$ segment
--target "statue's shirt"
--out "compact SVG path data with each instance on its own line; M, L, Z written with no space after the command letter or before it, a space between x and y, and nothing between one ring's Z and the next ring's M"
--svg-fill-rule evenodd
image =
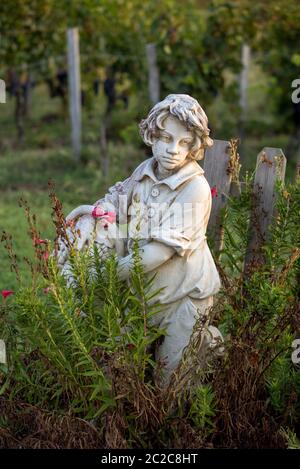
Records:
M198 299L203 299L217 293L220 287L220 278L206 240L206 231L211 209L212 199L209 185L204 176L204 172L197 162L190 160L174 174L162 180L158 180L154 172L155 158L150 158L139 165L130 177L123 182L118 183L110 189L104 200L113 204L119 215L119 222L126 220L128 225L127 251L131 252L134 239L138 239L141 250L143 245L154 240L173 247L175 253L170 259L147 275L154 276L153 291L165 287L154 300L164 304L176 301L187 296Z

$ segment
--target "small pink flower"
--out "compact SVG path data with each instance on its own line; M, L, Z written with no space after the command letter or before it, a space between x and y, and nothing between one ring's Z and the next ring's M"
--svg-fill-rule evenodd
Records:
M47 294L51 291L51 288L49 287L47 287L43 289L43 291L46 295Z
M218 191L216 186L215 186L211 188L211 192L212 198L218 197Z
M94 218L98 218L103 216L105 213L105 212L101 206L97 206L93 208L92 215Z
M2 290L1 293L2 297L5 299L12 294L14 294L14 291L12 290Z

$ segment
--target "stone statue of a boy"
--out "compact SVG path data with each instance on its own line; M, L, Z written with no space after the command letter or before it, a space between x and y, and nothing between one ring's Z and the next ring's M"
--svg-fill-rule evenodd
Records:
M140 134L146 144L152 147L153 156L140 164L129 178L113 186L102 200L96 201L96 206L110 206L117 214L117 223L128 223L128 234L125 246L125 255L119 258L119 274L122 279L129 278L132 261L132 240L138 238L141 260L145 272L155 276L153 290L165 287L155 299L165 308L151 319L156 325L166 330L166 336L157 351L156 358L164 362L164 379L167 383L171 374L180 362L184 348L188 345L196 319L199 314L204 314L213 305L213 295L217 293L220 287L220 279L205 236L211 209L211 192L203 170L196 161L203 158L205 149L212 146L213 142L209 135L207 116L197 101L188 95L180 94L171 94L153 107L146 119L140 122ZM92 214L94 206L83 206L76 210L76 216L83 215L82 219L91 223L88 228L81 229L80 248L90 240L94 221ZM222 337L217 329L210 326L213 337ZM61 252L60 263L64 262L67 253Z

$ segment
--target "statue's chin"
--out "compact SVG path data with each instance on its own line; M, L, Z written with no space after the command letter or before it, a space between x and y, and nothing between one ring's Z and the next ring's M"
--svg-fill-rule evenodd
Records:
M180 165L176 164L169 164L167 165L168 164L164 165L164 171L171 172L172 172L172 173L177 171L180 167Z

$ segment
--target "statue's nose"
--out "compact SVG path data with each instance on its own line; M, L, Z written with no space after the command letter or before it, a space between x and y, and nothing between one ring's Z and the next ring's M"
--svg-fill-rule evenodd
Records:
M178 153L177 147L173 146L167 149L167 153L172 154L170 155L174 155Z

